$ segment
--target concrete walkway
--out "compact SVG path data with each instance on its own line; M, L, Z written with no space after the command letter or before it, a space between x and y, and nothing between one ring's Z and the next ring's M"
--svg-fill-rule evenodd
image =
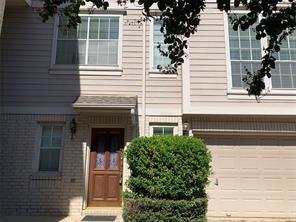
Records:
M86 215L82 216L34 216L0 216L0 222L122 222L122 218L121 216L117 216L115 221L115 216L112 217L108 216L104 216L94 215L94 217L98 217L96 218L92 218L93 216L89 216Z
M72 217L68 216L29 216L3 216L1 217L0 218L0 222L79 222L82 220L83 216Z

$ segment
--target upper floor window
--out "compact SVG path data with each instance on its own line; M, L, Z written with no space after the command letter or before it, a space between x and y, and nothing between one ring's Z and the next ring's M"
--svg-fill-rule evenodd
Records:
M256 34L254 28L250 28L245 31L240 30L236 31L233 30L231 24L229 24L229 40L231 71L231 88L243 88L244 84L242 80L243 77L246 73L246 69L253 72L259 69L261 64L261 59L264 55L263 47L267 47L267 37L260 40L256 40L255 36ZM277 59L276 64L276 69L271 70L272 77L271 78L271 82L266 82L267 88L279 89L296 88L296 34L287 38L287 40L283 40L283 43L281 47L281 51L276 55Z
M63 144L63 126L61 125L54 125L46 124L41 127L41 135L39 147L39 154L38 171L41 172L58 172L60 169L61 155Z
M153 41L153 50L152 48L153 53L153 57L152 68L156 69L160 66L163 68L169 66L170 62L171 62L169 58L162 55L161 54L158 47L160 44L163 51L167 51L168 49L167 45L164 44L164 40L163 33L160 32L161 22L158 20L154 19L153 22L153 37L152 35Z
M276 69L272 70L272 88L296 88L296 37L295 32L294 34L290 36L285 40L282 41L281 50L277 53L275 57L277 58L276 63Z
M119 65L119 59L120 49L119 45L120 33L120 16L81 16L82 22L78 25L77 29L66 29L64 25L66 21L64 17L59 17L59 26L57 36L56 51L55 64L66 64L89 65L108 65L115 66Z

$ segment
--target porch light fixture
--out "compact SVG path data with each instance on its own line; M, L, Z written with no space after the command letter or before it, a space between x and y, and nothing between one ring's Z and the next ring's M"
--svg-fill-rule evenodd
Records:
M72 118L71 122L70 123L71 138L72 140L73 138L73 136L76 132L77 128L77 124L75 118Z
M183 123L183 135L184 135L188 136L189 134L189 130L190 126L188 122L187 121Z

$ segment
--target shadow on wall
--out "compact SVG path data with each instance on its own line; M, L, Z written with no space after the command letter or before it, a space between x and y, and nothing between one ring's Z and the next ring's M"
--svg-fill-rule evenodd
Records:
M84 174L83 163L84 152L82 144L89 138L79 130L72 140L68 124L75 115L72 108L72 104L81 93L79 70L72 65L80 62L84 55L80 50L84 43L77 39L77 30L56 33L57 41L53 41L54 31L54 20L43 24L37 13L25 4L17 7L6 1L6 5L0 44L1 61L0 65L2 106L3 111L11 114L1 114L0 120L1 127L1 169L0 198L2 208L0 212L4 215L77 215L81 213L84 191ZM40 148L41 144L38 140L38 129L45 123L62 123L64 127L64 144L62 153L61 172L57 175L51 176L34 172L34 156L37 156L37 165L39 158L36 154ZM70 65L72 69L64 69Z

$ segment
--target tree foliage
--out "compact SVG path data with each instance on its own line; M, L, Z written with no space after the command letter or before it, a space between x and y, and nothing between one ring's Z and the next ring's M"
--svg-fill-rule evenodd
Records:
M256 35L257 40L268 37L268 47L264 49L265 54L262 58L261 68L257 71L252 73L248 70L243 80L246 84L248 93L250 95L260 96L265 87L263 79L266 76L271 78L271 70L275 68L275 60L274 53L280 51L282 41L296 29L296 0L288 0L283 5L283 0L235 0L232 4L230 0L216 0L218 10L229 12L232 8L247 9L249 13L231 18L231 22L234 30L242 29L242 31L246 30L251 26L255 25ZM171 66L166 69L169 73L176 71L177 67L183 63L186 49L188 46L187 39L196 32L200 21L200 15L206 6L205 0L129 0L128 2L142 6L143 14L147 20L153 16L150 10L152 5L156 4L160 13L161 26L160 30L164 36L164 43L168 44L168 50L167 52L160 49L160 52L171 59ZM78 14L80 6L85 5L85 2L90 2L98 8L108 9L109 5L108 0L44 0L43 8L40 11L40 15L45 23L53 15L58 14L63 15L69 18L68 27L76 27L81 21ZM117 0L118 4L127 4L127 0ZM258 20L259 14L263 19ZM59 7L65 3L65 7Z

